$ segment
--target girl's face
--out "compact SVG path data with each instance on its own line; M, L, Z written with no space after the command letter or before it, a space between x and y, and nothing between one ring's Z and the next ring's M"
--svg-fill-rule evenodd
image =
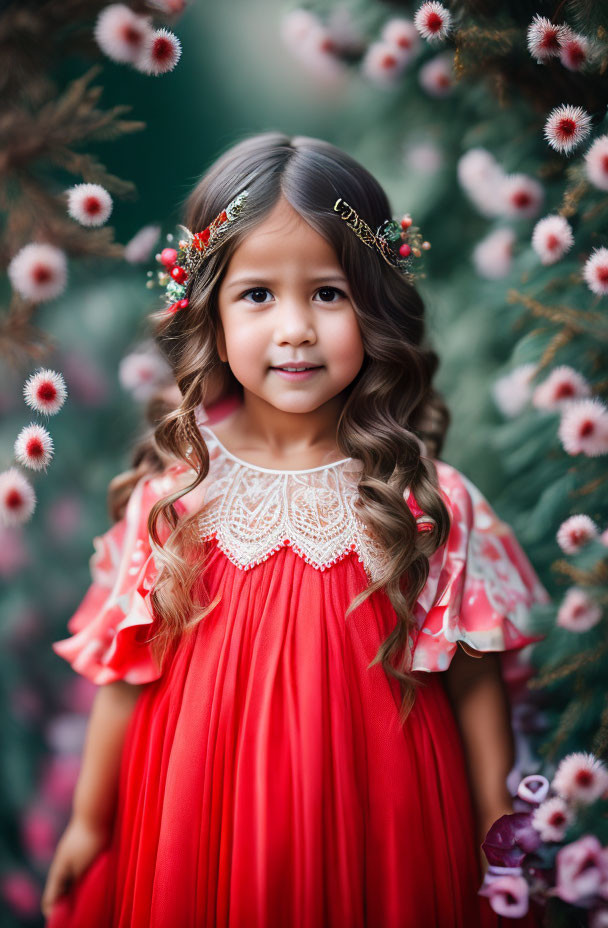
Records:
M221 326L218 336L218 351L244 389L245 404L254 396L279 410L290 413L305 413L317 410L346 388L356 376L364 360L364 351L349 284L331 245L294 210L285 198L281 197L269 215L241 243L232 256L219 289L218 300ZM276 369L294 364L314 366L307 374L285 374Z

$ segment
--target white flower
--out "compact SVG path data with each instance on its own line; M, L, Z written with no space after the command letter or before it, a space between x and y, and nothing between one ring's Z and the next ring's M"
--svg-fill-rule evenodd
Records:
M31 517L36 505L36 497L32 486L25 476L16 468L12 467L0 474L0 516L5 526L14 526L25 522Z
M583 276L589 288L596 294L601 296L608 294L608 248L604 247L594 249L584 265Z
M581 69L589 60L590 46L588 41L585 36L575 33L568 27L564 27L560 39L560 50L559 55L561 63L570 70L577 71Z
M563 216L557 215L550 215L540 220L534 228L532 238L532 246L534 250L540 257L544 265L553 264L564 256L571 248L574 242L571 226Z
M420 50L420 36L412 20L396 17L387 21L382 29L381 36L382 40L395 48L400 55L408 61Z
M557 542L563 551L568 554L575 554L591 540L597 537L599 533L598 525L586 514L575 514L564 521L559 528L556 537Z
M440 169L444 162L444 158L443 151L434 143L429 141L427 142L419 142L407 145L404 150L404 154L405 164L413 170L423 173L431 174L435 173Z
M19 292L24 299L34 302L42 302L50 300L61 294L65 290L67 279L67 259L65 253L55 246L47 243L30 243L21 248L8 264L8 275L14 289Z
M160 385L171 380L171 371L169 366L162 356L157 352L151 350L133 352L124 357L119 363L119 380L123 388L132 394L137 401L145 401L151 398L157 391Z
M548 19L537 14L528 28L527 37L528 48L531 54L540 63L551 57L558 55L560 51L559 39L564 29L563 25L550 23L552 22Z
M563 411L558 431L559 438L566 452L572 455L582 453L591 457L599 456L608 452L608 408L597 396L587 399L577 400L567 403Z
M489 218L503 214L503 205L501 199L497 195L497 190L501 187L506 175L492 154L485 149L480 147L471 149L461 156L458 162L457 171L460 184L480 213Z
M518 366L504 376L497 379L492 386L492 394L495 404L505 416L512 418L519 414L529 402L531 393L531 381L537 370L535 363L528 363Z
M585 168L588 179L598 188L608 192L608 134L597 138L585 154Z
M70 216L85 226L99 226L106 222L112 212L113 202L109 192L99 184L82 183L74 186L66 191L68 195L68 212Z
M157 76L172 71L177 64L181 56L182 50L180 41L174 34L165 28L161 28L152 32L145 38L141 52L134 62L135 67L140 71L149 75Z
M518 786L517 793L518 797L531 804L538 805L544 801L548 794L550 784L547 778L540 774L530 774L522 779Z
M564 799L558 796L546 800L532 813L531 826L538 831L542 840L548 842L555 842L562 841L569 825L574 820L572 810L568 807Z
M23 390L26 403L38 412L50 415L56 414L62 406L67 396L67 391L64 379L60 373L47 369L40 369L30 376L26 382Z
M403 72L406 60L389 42L379 41L371 43L366 52L361 63L362 73L376 84L383 86L393 86L398 78Z
M544 130L544 135L550 146L559 152L568 154L582 142L589 134L591 130L591 118L587 112L579 106L564 104L553 109L547 119Z
M532 404L539 409L554 410L562 409L565 405L573 400L591 396L591 389L589 383L578 371L567 365L558 365L545 380L536 387L532 397Z
M14 444L15 456L20 463L35 470L46 469L53 455L53 441L47 430L41 425L33 423L21 430Z
M489 234L476 245L473 251L473 262L478 274L488 279L499 279L507 275L511 268L513 249L515 234L511 228L500 228Z
M568 589L558 610L556 624L570 631L578 633L586 631L598 624L601 619L602 614L600 606L589 597L583 589L573 586Z
M451 21L451 13L440 3L433 0L430 2L426 2L417 10L414 20L414 24L421 35L428 40L444 40L450 31Z
M126 243L124 250L124 257L126 261L133 264L140 263L144 263L148 261L161 233L161 225L150 224L143 227Z
M532 218L538 214L544 199L544 191L542 185L534 179L523 173L507 175L503 182L499 194L503 202L504 214L509 217L516 218Z
M419 81L424 90L432 96L439 97L443 97L447 96L452 92L454 79L453 66L454 57L452 53L442 53L429 60L420 68L419 75Z
M141 52L146 38L152 30L149 18L137 14L129 7L123 3L111 4L103 9L98 16L94 30L94 36L101 50L112 60L123 63L133 63Z
M311 12L305 9L298 8L286 13L281 19L280 32L281 37L286 47L297 54L301 48L301 44L323 25L317 16Z
M592 803L608 790L608 772L602 761L589 752L576 752L568 755L560 762L552 782L552 787L564 800L587 803Z

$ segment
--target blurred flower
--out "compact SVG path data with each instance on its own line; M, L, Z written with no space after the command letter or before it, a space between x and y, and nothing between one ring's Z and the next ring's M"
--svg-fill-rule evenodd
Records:
M41 302L50 300L61 294L65 289L67 281L67 259L65 253L60 249L48 243L29 243L21 248L11 260L8 266L7 272L12 286L24 299L34 302Z
M563 799L576 802L591 803L595 801L608 790L608 771L603 762L590 752L576 752L567 755L559 764L553 779L551 786Z
M532 825L539 833L543 841L550 842L562 841L569 825L573 820L574 816L562 797L552 797L544 802L532 813Z
M50 755L45 764L39 783L39 791L41 798L53 808L60 810L70 805L75 785L78 777L80 765L80 757L76 754Z
M543 775L537 774L530 774L522 779L517 788L517 795L522 799L528 803L538 805L544 801L549 791L549 781Z
M449 96L453 89L453 64L454 58L452 53L447 52L436 56L428 61L420 68L419 75L419 81L424 90L432 96L439 97Z
M169 15L181 14L187 6L188 0L147 0L148 4L158 9L163 13Z
M481 214L487 217L499 216L502 212L502 204L496 194L506 175L492 154L485 149L479 147L468 150L459 160L457 168L459 182L464 190Z
M591 146L585 155L585 168L588 179L598 188L605 191L608 190L608 134L597 138Z
M599 456L608 452L608 409L598 397L569 402L563 412L558 431L559 437L565 450L572 455L582 453L591 457Z
M38 412L48 415L54 415L61 409L67 396L67 390L63 376L59 373L50 369L40 369L29 377L24 386L24 398L26 403Z
M53 455L53 441L47 430L39 424L33 423L21 430L14 444L14 453L20 464L35 470L47 469Z
M39 907L40 891L37 883L26 869L5 869L0 878L0 893L10 908L18 915L29 919L39 915Z
M541 258L541 262L545 265L553 264L564 256L570 249L574 243L574 239L571 227L567 220L561 215L549 215L538 222L533 230L532 241L532 247Z
M484 886L478 893L488 898L491 908L499 915L509 918L521 918L528 912L529 904L529 892L527 883L523 876L506 874L484 881Z
M434 143L430 142L424 142L408 144L404 150L404 154L405 164L412 169L421 173L434 174L441 168L444 160L444 156L440 147Z
M565 520L559 527L556 538L558 543L563 551L568 554L574 554L581 550L589 541L598 536L599 532L598 527L594 521L586 514L576 514Z
M608 248L601 247L594 249L584 265L583 276L589 288L598 295L603 295L608 294Z
M451 14L441 3L432 1L424 3L417 11L414 18L414 24L421 35L428 40L444 40L447 36L450 30L451 22Z
M560 38L560 48L559 55L561 63L570 70L577 71L581 69L589 60L590 45L586 37L582 35L574 33L568 26L564 26Z
M81 750L86 734L87 720L86 716L74 713L70 713L53 717L48 723L45 734L47 743L52 750L59 754L78 754Z
M528 48L531 54L540 63L551 57L559 55L560 47L559 39L564 29L563 25L551 23L549 19L536 14L528 28L527 39Z
M112 212L113 202L109 193L102 185L90 183L82 183L74 186L66 191L68 198L68 212L71 217L85 226L99 226L106 222Z
M83 507L79 497L66 494L54 499L47 508L45 516L45 523L49 536L63 543L74 535L83 521Z
M421 46L419 34L414 24L411 20L400 17L394 17L386 22L382 30L381 35L382 40L390 45L394 46L401 55L408 61L419 51Z
M556 857L556 887L550 891L550 895L555 895L567 902L583 907L591 905L596 899L604 882L607 865L604 852L596 835L586 835L578 840L561 848Z
M94 36L100 48L108 57L117 62L126 63L134 63L141 52L146 38L152 30L150 19L137 14L129 7L124 4L117 3L105 7L100 13L97 19L94 30Z
M535 374L537 367L533 362L518 366L504 376L497 379L492 386L492 395L497 408L506 416L512 418L520 413L529 401L531 393L531 381Z
M182 53L182 48L179 39L171 32L163 27L147 35L144 40L141 53L134 61L135 68L140 71L149 75L157 76L172 71L178 63Z
M499 195L503 202L505 215L514 218L532 218L538 214L544 199L544 191L542 185L534 179L523 173L515 173L507 176L502 183Z
M366 44L363 35L355 23L350 9L344 2L334 7L328 12L327 23L327 29L336 51L346 55L361 54Z
M545 124L544 134L549 145L557 151L568 154L575 148L589 135L591 128L591 117L582 107L565 104L552 110Z
M601 906L589 912L588 928L608 928L608 906ZM605 893L602 894L605 898Z
M289 49L294 52L298 52L301 46L313 32L321 28L322 26L321 22L317 16L306 9L298 8L288 12L282 17L280 27L280 33L282 40Z
M57 841L57 826L56 817L42 804L38 802L25 809L20 826L22 841L28 856L37 861L46 863L52 858L55 845Z
M7 578L13 576L30 563L30 558L29 551L24 541L23 532L20 526L7 527L0 525L0 577Z
M574 586L567 591L557 613L556 624L572 632L584 632L597 625L602 616L601 608L580 588ZM561 793L554 781L553 785L556 790Z
M578 371L567 365L558 365L545 380L538 385L532 394L532 404L539 409L554 410L563 409L567 403L575 399L591 396L591 389L589 383Z
M364 56L361 64L362 72L367 78L380 85L392 87L403 72L406 59L397 51L393 45L383 41L378 41L370 44Z
M156 393L160 385L170 381L172 374L170 367L163 357L157 352L150 350L133 352L122 359L119 365L119 380L123 388L131 393L137 401L146 401Z
M315 14L303 9L295 9L286 14L281 20L281 37L286 47L303 65L311 75L325 84L343 79L346 69L337 54L340 39L336 40L328 27L327 28Z
M147 262L150 258L152 253L161 233L161 225L151 224L143 227L126 243L124 250L124 257L127 262L134 264Z
M488 235L477 244L473 251L473 262L478 274L483 277L494 280L506 276L511 268L513 249L515 234L511 228L499 228Z
M85 406L97 406L102 404L107 398L109 390L109 385L106 373L90 355L73 350L62 358L63 368L70 382L72 395L75 401Z
M12 467L0 474L0 517L5 526L13 526L28 521L35 509L36 499L34 489L27 479L18 469Z

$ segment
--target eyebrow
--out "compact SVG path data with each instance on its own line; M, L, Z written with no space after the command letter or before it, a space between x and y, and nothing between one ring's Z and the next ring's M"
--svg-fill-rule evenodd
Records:
M273 277L264 277L260 275L255 277L242 277L234 279L227 285L227 289L233 287L249 285L260 285L271 281ZM348 282L346 276L333 273L329 273L311 279L310 283L314 284L326 281L338 281L344 283Z

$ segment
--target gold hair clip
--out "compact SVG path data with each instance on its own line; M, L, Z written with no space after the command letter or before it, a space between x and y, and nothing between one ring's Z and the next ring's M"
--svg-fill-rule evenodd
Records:
M380 225L375 233L350 205L339 197L334 204L334 209L363 243L371 248L376 248L386 262L404 273L408 279L413 280L415 276L424 277L423 273L415 275L412 269L411 256L420 257L421 251L430 249L430 243L422 238L419 228L413 225L411 217L407 213L401 220L387 219Z

